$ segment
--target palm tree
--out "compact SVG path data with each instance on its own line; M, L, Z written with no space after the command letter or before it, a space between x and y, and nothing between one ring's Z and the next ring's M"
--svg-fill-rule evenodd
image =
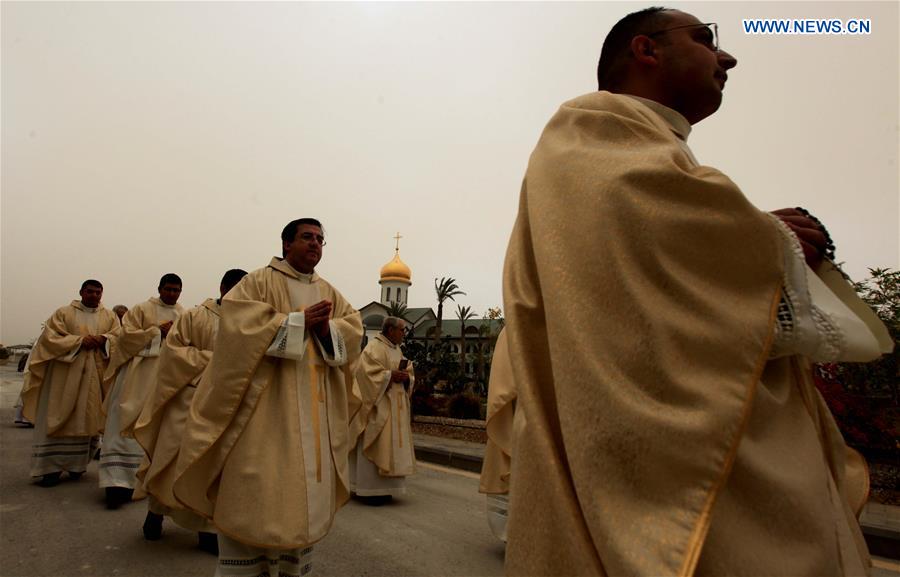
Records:
M395 301L390 301L386 307L388 316L395 317L407 320L405 316L406 315L407 307L405 304Z
M465 367L466 361L466 337L465 333L466 327L465 322L470 319L476 317L475 313L471 311L471 307L469 306L464 307L458 304L456 314L457 318L461 321L461 347L460 364L462 373L465 377L466 373Z
M467 294L460 290L455 280L451 277L448 278L442 277L439 282L435 277L434 282L438 304L436 327L434 335L434 343L436 344L440 341L442 324L443 302L448 299L455 301L454 297L458 295L463 295Z

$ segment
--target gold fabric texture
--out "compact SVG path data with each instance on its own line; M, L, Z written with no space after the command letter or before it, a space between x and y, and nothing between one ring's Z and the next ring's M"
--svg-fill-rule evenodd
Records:
M307 477L301 444L298 404L298 368L307 372L311 359L295 360L264 356L283 321L292 310L287 279L298 274L280 259L273 258L269 266L250 273L222 300L220 324L213 359L200 380L187 421L176 468L175 497L181 504L213 521L220 532L249 546L280 549L306 546L319 537L310 534L306 485L316 481ZM344 368L320 365L323 388L337 497L330 518L349 497L347 458L349 449L348 426L348 392L353 383L346 380ZM333 303L332 329L341 332L350 364L358 357L363 330L359 313L331 285L314 274L312 282L319 285L320 295Z
M490 494L508 494L512 449L513 422L515 402L517 396L511 361L508 350L506 329L499 333L494 349L489 380L486 425L487 441L480 479L479 492Z
M153 297L133 307L122 317L122 330L118 338L112 341L110 351L110 361L104 376L107 390L114 385L119 371L126 371L117 400L117 407L110 407L108 398L104 405L104 412L108 415L111 410L118 410L120 429L119 434L124 437L133 437L133 429L147 399L156 386L157 372L160 356L146 357L138 355L155 337L160 335L159 323L164 322L158 318L158 307L168 307L172 309L173 321L175 316L182 314L184 310L180 303L170 307L166 305L157 297ZM160 351L165 348L165 340L160 344Z
M868 560L855 519L846 504L843 468L844 445L808 383L808 367L795 356L767 363L782 280L780 241L776 227L722 172L694 163L672 124L648 106L626 96L597 91L565 103L548 123L530 160L505 263L504 290L509 350L519 394L514 430L506 568L509 575L864 574Z
M166 345L161 350L156 388L147 401L135 427L134 436L144 449L148 457L137 474L143 485L143 489L166 507L174 509L182 508L173 495L175 466L186 421L197 385L212 356L219 315L219 305L215 299L207 299L203 304L180 315L167 336Z
M82 337L91 334L78 324L76 310L89 310L79 301L73 301L68 305L60 308L46 321L44 330L32 349L28 375L22 391L23 413L32 423L36 421L37 407L42 387L46 385L50 386L47 414L47 437L60 437L95 436L103 429L103 420L101 409L103 394L101 379L106 367L107 361L99 349L89 350L80 350L70 363L60 360L80 347ZM96 313L97 330L93 334L106 336L108 340L114 339L120 332L119 320L114 313L100 305ZM48 371L52 364L54 370Z
M390 370L399 370L400 361L403 357L400 347L394 345L384 336L380 334L370 340L362 354L356 372L356 378L362 402L359 417L366 425L360 441L363 445L363 454L377 466L380 475L391 477L407 476L415 472L415 461L410 430L410 408L409 397L415 382L414 368L411 361L407 368L410 378L409 387L406 391L401 383L390 382ZM407 455L402 459L393 458L393 450L405 451ZM399 461L408 465L399 470L396 465ZM396 403L392 403L392 397L396 398Z

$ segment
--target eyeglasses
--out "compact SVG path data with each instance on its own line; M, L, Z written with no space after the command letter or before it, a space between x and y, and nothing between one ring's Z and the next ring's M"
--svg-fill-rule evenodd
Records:
M650 33L645 35L652 38L654 36L680 29L705 27L708 32L708 37L704 39L705 42L710 49L716 52L719 52L719 39L717 27L717 23L711 23L703 23L683 25L665 29Z
M312 233L306 232L300 234L300 239L304 242L310 242L314 240L321 246L325 246L327 244L326 241L322 235L316 235Z

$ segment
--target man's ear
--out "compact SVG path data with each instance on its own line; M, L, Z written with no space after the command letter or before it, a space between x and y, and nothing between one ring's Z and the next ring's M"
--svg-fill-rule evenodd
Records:
M658 62L656 54L656 43L652 39L645 35L638 35L631 39L630 49L633 57L640 63L647 65L655 66Z

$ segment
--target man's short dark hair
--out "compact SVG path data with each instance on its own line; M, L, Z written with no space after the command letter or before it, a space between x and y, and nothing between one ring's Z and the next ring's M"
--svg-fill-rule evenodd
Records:
M160 278L158 289L162 289L166 284L172 284L180 286L183 286L182 280L177 274L173 273L166 273Z
M220 284L225 290L226 293L237 284L242 278L248 274L247 271L240 269L231 269L226 272L223 277Z
M637 35L655 32L657 28L663 28L668 18L665 13L670 8L658 7L650 7L639 11L631 13L619 20L612 28L604 40L597 69L598 90L608 90L615 87L622 81L626 63L630 53L631 40Z
M103 290L103 286L101 282L97 280L93 279L88 279L83 282L80 290L84 290L88 286L92 286Z
M322 231L324 236L324 228L321 223L321 222L313 218L300 218L289 223L285 226L281 234L281 238L283 242L291 242L295 239L297 230L300 225L311 225L318 226ZM285 254L282 247L282 254Z

